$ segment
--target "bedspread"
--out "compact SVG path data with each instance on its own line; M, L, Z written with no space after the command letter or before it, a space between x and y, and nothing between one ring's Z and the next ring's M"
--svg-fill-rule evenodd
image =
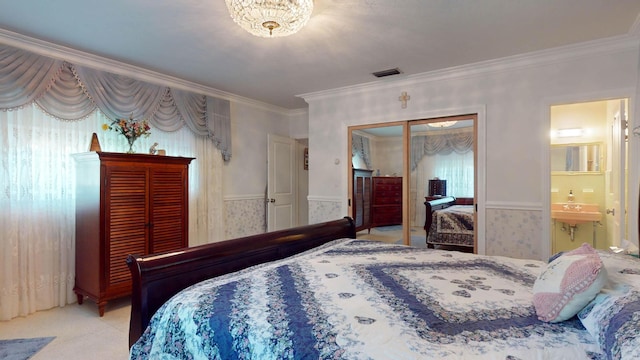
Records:
M484 256L351 239L341 239L290 258L262 265L202 282L182 291L165 304L154 316L149 327L131 350L132 359L435 359L599 359L599 347L577 319L555 324L539 322L532 305L532 285L545 264L537 261Z
M450 245L474 247L474 214L472 205L454 205L446 208L434 211L432 215L433 219L427 238L427 243L432 244Z

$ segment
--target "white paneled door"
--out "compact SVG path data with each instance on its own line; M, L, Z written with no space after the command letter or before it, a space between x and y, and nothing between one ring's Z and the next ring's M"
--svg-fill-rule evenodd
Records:
M295 197L296 181L294 164L295 158L295 140L277 135L268 134L268 163L267 208L267 230L272 231L289 228L295 226L295 221L296 201Z

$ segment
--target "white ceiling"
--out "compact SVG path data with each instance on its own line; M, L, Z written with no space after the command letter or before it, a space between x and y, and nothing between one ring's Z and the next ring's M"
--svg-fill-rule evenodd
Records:
M191 0L169 1L147 0L58 0L54 1L20 0L0 0L0 28L12 32L147 69L226 92L289 109L306 108L306 102L296 95L364 83L389 80L372 77L372 72L398 67L403 73L395 78L577 43L619 36L638 36L640 32L640 0L316 0L314 11L308 25L298 33L289 37L265 39L250 35L231 21L224 0Z

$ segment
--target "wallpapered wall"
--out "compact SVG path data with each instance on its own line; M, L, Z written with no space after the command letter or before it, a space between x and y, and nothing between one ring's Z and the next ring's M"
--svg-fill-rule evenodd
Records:
M559 49L555 54L545 53L448 70L402 81L363 85L304 95L309 105L309 136L310 150L314 155L310 160L310 221L323 221L347 214L348 206L346 201L348 189L348 167L331 164L345 164L348 158L347 140L348 126L427 118L466 113L480 109L478 141L481 170L479 182L478 222L480 253L544 259L550 251L549 236L550 218L542 214L548 214L549 192L548 148L549 144L549 108L551 104L587 101L613 97L628 97L635 100L638 77L638 41L586 45L582 48ZM412 97L406 109L401 108L398 97L404 90ZM636 161L631 160L630 178L631 184L638 184ZM630 198L637 198L638 190L636 186L631 189ZM336 199L328 205L325 199ZM637 220L637 208L633 208L634 213ZM633 141L629 146L638 147Z

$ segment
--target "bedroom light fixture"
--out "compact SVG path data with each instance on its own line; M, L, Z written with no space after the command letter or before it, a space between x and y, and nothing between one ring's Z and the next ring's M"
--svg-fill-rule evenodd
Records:
M281 37L293 34L300 30L308 21L313 10L313 0L225 0L227 6L232 19L241 27L253 35L261 37Z
M440 122L428 123L427 125L431 127L440 128L450 127L456 124L458 122L456 121L442 121Z

